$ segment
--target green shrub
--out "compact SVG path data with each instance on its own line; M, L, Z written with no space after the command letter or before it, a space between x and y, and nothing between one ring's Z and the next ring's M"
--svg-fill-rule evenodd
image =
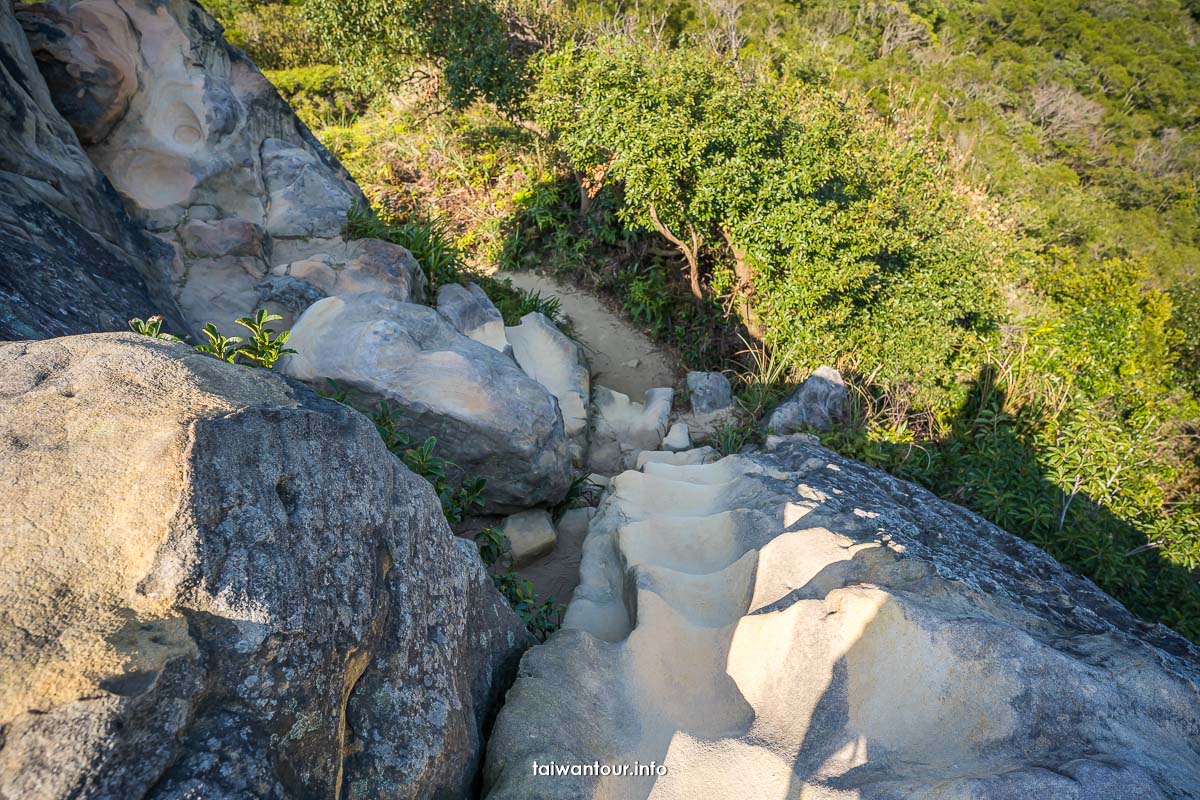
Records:
M464 108L480 98L504 108L518 107L526 87L525 69L517 47L510 41L507 21L485 0L305 0L304 10L314 31L337 63L345 67L354 84L369 94L392 90L421 77L433 77L441 82L440 93L448 108Z
M231 44L242 49L258 68L265 70L281 70L328 62L326 52L312 32L298 4L274 0L211 0L205 4L225 29L225 38Z
M1173 309L1171 322L1178 332L1178 340L1174 346L1174 350L1178 372L1182 380L1194 394L1200 397L1200 279L1175 286L1170 293Z
M933 405L954 395L957 380L1001 314L990 233L955 193L952 175L922 138L896 136L858 109L809 86L801 97L778 92L750 80L701 49L652 50L618 40L589 47L569 47L539 59L532 105L536 121L554 138L575 173L620 186L620 220L638 229L658 232L682 253L692 294L700 301L714 295L768 345L787 350L802 368L853 357L858 369L883 381L907 381L924 404ZM639 311L656 321L665 316L643 296L644 278L629 282Z

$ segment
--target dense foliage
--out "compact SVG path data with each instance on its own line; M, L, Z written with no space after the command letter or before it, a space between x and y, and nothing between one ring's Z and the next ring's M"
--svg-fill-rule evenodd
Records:
M1200 446L1200 204L1198 200L1200 83L1195 5L1126 0L841 2L829 0L643 0L634 7L607 1L306 2L307 24L350 73L355 90L380 93L362 116L319 120L318 134L358 178L379 214L351 225L414 249L436 283L500 267L551 269L608 294L648 330L678 347L686 366L734 371L745 406L759 412L820 363L836 363L852 382L854 423L825 438L829 446L928 486L1043 547L1145 616L1200 640ZM437 75L440 102L408 86L422 71ZM507 316L528 299L489 283ZM730 428L718 444L736 451L754 432Z

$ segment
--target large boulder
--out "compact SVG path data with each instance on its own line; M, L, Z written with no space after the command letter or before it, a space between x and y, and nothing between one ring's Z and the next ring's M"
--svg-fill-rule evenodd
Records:
M155 235L177 264L164 276L191 329L210 321L225 329L260 305L278 300L278 282L268 280L274 268L335 251L346 244L341 236L351 209L366 206L361 191L337 161L321 146L253 64L224 41L219 24L198 4L188 0L57 0L20 6L18 13L57 107L76 130L90 158L119 192L132 218ZM404 299L419 299L423 291L412 266L395 287ZM392 262L412 261L407 252ZM305 293L291 292L293 302Z
M486 510L502 512L561 501L571 485L571 461L557 400L540 384L525 374L511 358L458 332L433 308L400 302L376 292L323 299L304 312L293 329L289 346L299 351L282 365L287 374L315 385L332 380L351 393L351 401L371 410L384 401L398 412L399 428L419 442L431 435L437 438L437 455L453 463L452 477L484 477Z
M147 234L130 220L107 180L90 162L76 136L56 108L10 3L0 3L0 339L42 338L75 333L125 329L130 317L168 316L168 326L178 333L183 328L166 279L172 259L172 249Z
M180 345L125 333L0 344L0 670L0 798L463 797L473 785L486 726L528 637L497 592L470 544L451 535L432 489L388 452L369 419L274 373L224 363Z
M666 798L972 798L976 800L1139 800L1194 797L1200 782L1200 650L1166 629L1141 622L1086 580L1069 573L1042 551L918 487L836 455L806 436L772 440L773 453L729 458L691 467L652 463L615 478L584 543L580 580L561 631L527 653L489 741L484 793L491 800Z

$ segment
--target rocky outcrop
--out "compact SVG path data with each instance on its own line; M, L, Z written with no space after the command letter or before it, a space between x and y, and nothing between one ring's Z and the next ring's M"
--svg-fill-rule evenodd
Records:
M769 439L773 452L693 466L654 463L615 478L584 543L581 577L562 630L527 654L489 743L484 792L491 800L792 797L817 798L1121 798L1190 798L1200 786L1200 651L1165 628L1144 624L1089 582L1066 571L1045 553L926 491L823 449L809 436ZM607 767L641 764L645 775L583 774L596 762Z
M193 330L212 320L222 329L231 329L234 320L269 302L293 315L298 305L319 294L285 286L288 303L281 302L280 274L298 278L295 263L328 257L336 264L355 261L341 235L351 208L366 205L360 191L344 170L315 139L257 69L223 39L219 25L192 0L57 0L24 6L18 11L56 105L79 135L90 158L117 189L133 219L153 233L175 260L170 272L160 271ZM424 287L410 254L393 244L376 242L371 261L388 265L385 269L360 268L371 289L387 291L382 282L404 300L420 299ZM310 285L326 294L358 289L365 281L337 276L331 289L316 280Z
M433 308L400 302L376 293L327 298L311 306L295 324L289 345L299 351L282 365L287 374L312 384L333 380L343 389L352 390L351 402L373 409L383 400L396 409L401 430L420 441L429 435L437 438L437 454L456 465L455 476L480 477L487 481L484 497L489 511L504 512L561 501L571 484L570 456L557 401L543 386L525 374L511 358L456 331Z
M497 593L471 545L450 535L433 490L389 453L368 418L273 373L224 363L179 345L124 333L0 345L0 625L0 796L15 798L463 797L470 791L490 713L527 639L523 627Z
M807 430L826 432L845 422L848 411L848 396L846 387L839 372L832 368L824 366L818 368L769 414L764 423L765 428L773 433L782 435Z
M128 319L161 314L168 317L168 326L178 332L182 326L165 277L171 262L171 249L144 233L127 216L111 186L88 159L75 134L56 109L9 2L0 4L0 339L42 338L73 333L126 329Z
M506 328L505 333L517 363L526 373L544 386L557 399L570 446L573 464L580 467L584 465L588 449L590 412L590 373L580 345L567 336L543 314L535 312L523 316L519 325Z

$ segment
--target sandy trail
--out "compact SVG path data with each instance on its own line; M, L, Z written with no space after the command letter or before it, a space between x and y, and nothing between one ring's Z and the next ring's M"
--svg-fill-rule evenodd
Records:
M628 395L640 403L647 389L676 386L678 374L669 356L635 326L607 307L594 295L541 274L532 272L497 272L496 277L507 278L520 288L559 298L563 312L571 321L576 337L584 347L591 364L593 384L600 384Z

